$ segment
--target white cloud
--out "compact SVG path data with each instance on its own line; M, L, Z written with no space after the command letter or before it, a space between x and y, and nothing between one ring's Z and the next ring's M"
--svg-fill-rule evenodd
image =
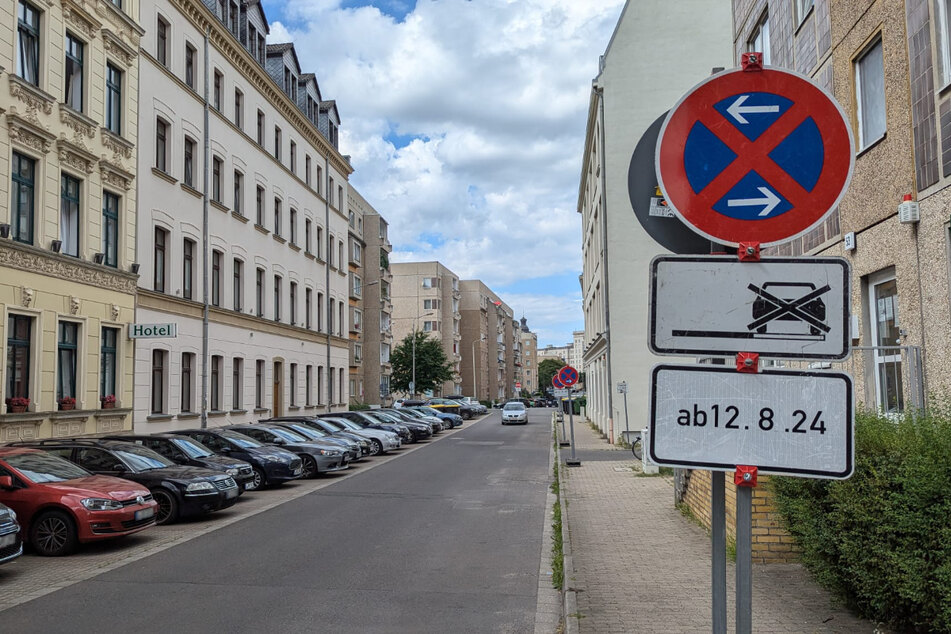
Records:
M624 0L423 0L401 22L371 6L343 9L339 0L291 0L267 9L272 19L281 12L283 21L272 21L269 42L294 41L304 70L316 73L324 99L335 99L342 117L341 152L350 155L355 169L351 182L390 223L396 261L437 259L465 278L477 278L497 289L561 271L581 273L580 220L576 205L590 86ZM518 314L526 314L542 345L569 343L571 330L583 327L578 297L555 295L540 287L537 294L522 294L506 300ZM383 138L394 135L413 140L400 148Z

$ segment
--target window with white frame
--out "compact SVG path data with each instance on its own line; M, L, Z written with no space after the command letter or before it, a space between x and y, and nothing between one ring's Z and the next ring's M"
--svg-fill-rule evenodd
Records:
M439 321L423 321L423 332L439 332Z
M951 0L933 0L934 10L934 18L936 41L936 54L940 87L943 87L951 83Z
M441 305L441 300L437 299L425 299L423 302L423 306L424 310L438 310Z
M764 13L759 21L754 28L748 41L747 48L748 52L760 52L762 55L762 65L768 65L771 63L770 44L770 31L769 26L768 13Z
M855 76L856 108L859 136L859 150L865 149L885 135L886 131L886 118L882 40L878 39L868 47L854 63Z
M802 22L814 6L815 0L793 0L795 13L795 23L798 24Z

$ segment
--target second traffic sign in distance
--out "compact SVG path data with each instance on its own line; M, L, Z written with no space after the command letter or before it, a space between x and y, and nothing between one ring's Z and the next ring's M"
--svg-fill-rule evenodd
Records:
M848 478L854 470L854 404L851 378L843 373L782 370L757 373L741 373L722 367L675 365L658 365L652 369L649 458L657 464L684 468L732 471L739 465L756 466L762 472L810 477L839 479Z

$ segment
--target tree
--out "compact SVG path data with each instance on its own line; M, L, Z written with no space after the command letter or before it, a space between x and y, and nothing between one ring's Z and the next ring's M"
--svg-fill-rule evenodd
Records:
M541 361L538 366L539 383L540 389L545 390L552 385L552 379L565 364L562 360L548 358Z
M442 347L441 342L428 336L426 332L418 331L414 334L416 338L415 353L415 393L434 391L444 382L453 379L453 366L448 359ZM392 366L391 385L395 391L410 392L409 384L413 379L413 334L411 333L400 342L391 353L390 362Z

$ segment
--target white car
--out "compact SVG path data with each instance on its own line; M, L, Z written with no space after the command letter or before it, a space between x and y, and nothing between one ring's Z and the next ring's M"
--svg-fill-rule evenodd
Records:
M527 424L528 420L528 415L526 407L523 403L514 401L506 403L502 409L502 413L501 422L503 425L511 423L518 423Z

